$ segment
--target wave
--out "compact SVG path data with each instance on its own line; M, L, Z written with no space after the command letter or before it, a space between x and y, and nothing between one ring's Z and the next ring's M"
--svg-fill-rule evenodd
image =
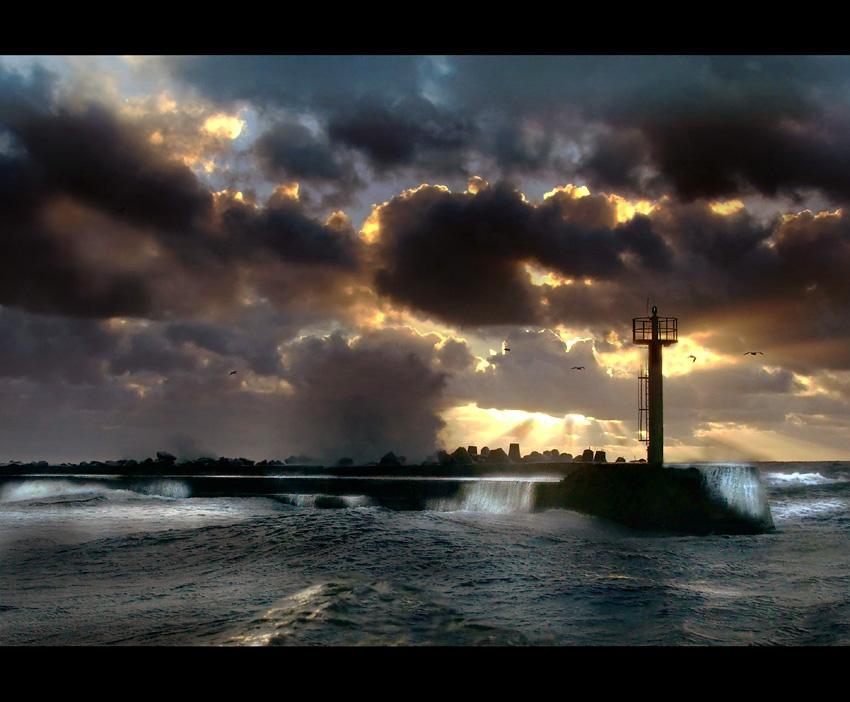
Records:
M847 509L847 502L837 499L829 499L825 500L805 501L781 501L771 505L772 515L776 521L782 521L797 518L823 517Z
M344 576L332 581L321 582L302 589L282 599L255 618L212 637L203 643L226 646L337 645L385 646L416 645L422 646L529 645L529 639L519 632L470 619L429 596L424 590L383 579L368 579L355 576Z
M49 504L72 504L111 501L136 498L140 495L151 497L179 499L190 496L190 490L185 482L177 480L153 479L130 484L120 488L106 485L102 482L53 479L31 479L5 483L0 488L0 503L27 502L34 506Z
M790 487L803 486L813 486L846 483L850 482L849 478L841 476L837 477L828 477L818 472L810 472L802 473L798 472L790 473L785 473L771 472L764 475L764 479L772 486L786 486Z
M375 506L372 500L368 496L360 495L338 495L316 494L276 494L271 497L282 503L300 507L310 507L323 509L334 508L370 507Z

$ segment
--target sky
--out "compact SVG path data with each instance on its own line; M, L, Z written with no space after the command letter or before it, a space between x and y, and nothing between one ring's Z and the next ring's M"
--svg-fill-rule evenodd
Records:
M850 190L850 57L809 55L474 55L0 56L0 462L140 459L167 451L183 459L226 456L261 460L303 455L328 464L344 456L367 463L391 451L411 462L463 446L579 453L588 447L630 460L647 456L638 433L638 376L647 351L631 342L632 320L657 305L660 315L678 318L679 342L664 349L666 461L850 460L850 222L843 221Z

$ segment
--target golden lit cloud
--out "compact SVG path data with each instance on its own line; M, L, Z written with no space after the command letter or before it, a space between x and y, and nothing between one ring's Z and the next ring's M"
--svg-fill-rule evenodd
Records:
M744 208L744 204L739 200L735 199L735 200L720 202L714 202L710 203L710 207L713 212L724 215L730 215Z
M220 113L207 118L203 125L203 129L210 134L220 138L235 139L239 136L246 122L237 116Z
M614 205L616 212L616 218L618 223L622 223L630 220L637 214L648 215L657 205L646 200L632 202L616 195L606 195L605 197Z
M637 214L649 214L657 205L647 200L630 201L617 195L608 194L599 195L610 203L615 213L616 222L621 223L630 220ZM544 200L559 194L565 194L574 199L579 199L591 195L590 190L585 186L577 186L570 184L563 186L559 186L544 194Z
M478 176L473 176L469 178L468 185L468 192L475 194L485 188L489 186L489 183L484 179Z
M781 218L784 223L791 222L798 219L805 221L816 219L821 219L833 217L840 219L843 214L841 207L833 212L826 211L822 211L815 215L813 214L811 210L804 210L797 213L789 213L783 214Z
M674 376L736 364L741 361L741 357L717 353L702 344L713 336L709 333L696 333L688 336L679 336L679 342L667 347L664 352L663 371L665 376Z
M583 335L571 329L569 329L561 325L557 325L549 331L556 335L566 346L566 351L569 352L575 343L585 341L593 341L593 338L587 334Z
M363 240L369 243L375 243L379 238L380 233L379 212L379 207L373 204L371 213L366 219L360 231L360 235Z
M533 285L539 286L548 285L552 286L569 285L573 284L573 280L560 275L555 271L543 269L542 267L529 263L524 265L526 271L529 275L529 279Z
M345 212L339 211L331 213L326 221L327 226L336 229L348 229L351 225L351 219Z
M299 182L291 182L286 183L278 184L274 189L270 198L272 200L280 198L284 199L299 200Z
M557 194L563 193L569 195L571 198L576 199L590 195L589 189L585 186L575 186L571 184L569 184L562 186L557 186L552 190L544 194L543 198L545 200Z

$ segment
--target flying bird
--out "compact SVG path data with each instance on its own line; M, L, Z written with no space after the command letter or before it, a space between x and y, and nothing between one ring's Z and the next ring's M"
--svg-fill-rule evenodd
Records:
M571 369L582 370L586 368L583 366L575 366Z
M505 341L502 346L503 350L503 352L509 352L510 350L511 349L506 346L507 342Z
M694 362L696 361L696 356L692 354L687 357L693 360L691 361Z
M228 375L233 375L237 373L237 371L235 370L229 373L231 374Z
M745 352L741 355L762 355L764 354L760 351L748 351L750 352Z

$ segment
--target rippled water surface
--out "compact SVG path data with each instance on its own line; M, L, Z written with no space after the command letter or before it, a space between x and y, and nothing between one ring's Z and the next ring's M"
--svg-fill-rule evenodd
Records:
M850 507L850 463L768 463L759 465L776 527L775 533L753 536L683 536L642 533L568 510L530 513L523 484L471 488L462 502L438 504L426 511L390 511L354 497L282 496L275 498L187 498L176 481L145 494L51 481L32 481L4 487L0 502L0 643L22 645L287 645L833 645L850 643Z

